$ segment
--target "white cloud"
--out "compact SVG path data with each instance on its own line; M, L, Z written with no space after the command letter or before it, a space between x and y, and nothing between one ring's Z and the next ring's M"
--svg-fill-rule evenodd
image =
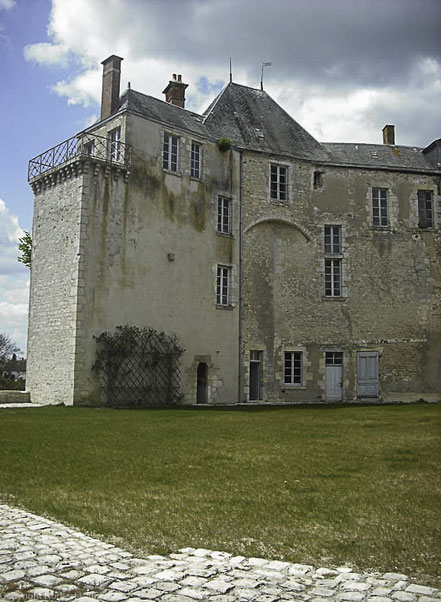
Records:
M68 51L63 46L49 43L38 43L25 46L24 51L25 59L33 62L48 65L67 66L68 62Z
M26 347L29 285L29 269L16 260L19 253L18 246L19 238L24 234L19 224L18 218L10 213L5 201L0 198L0 332L7 334L25 353Z
M23 230L19 226L18 218L15 216L10 214L5 202L0 197L0 246L18 243L19 239L23 234Z
M0 10L10 10L15 6L16 2L16 0L0 0Z
M100 103L101 61L111 54L122 56L122 90L130 80L133 89L161 98L161 93L172 73L181 73L189 87L187 91L187 108L201 112L207 107L214 94L210 85L198 85L204 76L212 83L228 80L228 57L233 56L233 81L254 87L259 86L261 60L272 60L273 66L265 72L265 89L296 119L321 141L379 142L381 129L386 122L397 124L397 143L424 146L439 136L441 129L441 113L434 108L441 104L441 85L439 53L439 33L436 23L441 13L438 0L425 0L423 11L411 0L358 0L356 10L352 0L305 0L258 3L253 0L224 0L220 2L212 0L111 0L103 11L102 3L88 0L53 0L48 32L50 43L33 44L24 51L28 59L46 65L69 65L72 73L56 84L54 90L71 104L90 106ZM276 36L267 33L278 31Z

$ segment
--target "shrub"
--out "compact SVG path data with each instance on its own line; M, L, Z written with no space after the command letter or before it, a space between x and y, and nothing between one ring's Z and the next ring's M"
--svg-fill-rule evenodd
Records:
M232 144L229 138L225 137L221 137L217 142L217 146L218 146L220 152L225 152L231 149L232 145Z

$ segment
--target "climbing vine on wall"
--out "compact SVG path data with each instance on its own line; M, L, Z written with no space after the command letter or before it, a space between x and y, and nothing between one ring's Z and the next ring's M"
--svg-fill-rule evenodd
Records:
M97 343L96 360L93 365L93 371L100 376L103 404L110 407L137 407L167 405L175 404L180 399L180 357L184 351L175 335L168 335L148 327L141 328L127 325L116 327L115 332L104 332L95 338Z

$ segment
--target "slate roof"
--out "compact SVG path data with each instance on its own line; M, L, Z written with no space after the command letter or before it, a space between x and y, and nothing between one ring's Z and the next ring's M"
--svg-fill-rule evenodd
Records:
M315 160L325 160L329 157L326 150L264 91L233 83L229 83L204 113L205 122L209 129L216 138L224 136L230 139L234 145L244 148L268 153Z
M174 127L187 130L204 137L210 137L210 134L203 122L203 117L198 114L150 96L135 91L131 89L127 89L121 96L119 110L125 109L156 121L167 124Z
M119 110L127 110L158 122L190 132L202 137L216 140L223 136L229 138L236 147L269 154L308 160L321 164L410 171L428 171L439 173L440 167L428 151L435 142L425 149L413 147L378 144L332 143L320 143L303 128L264 91L230 82L214 100L202 115L130 89L126 90L121 97Z
M326 143L322 144L328 151L330 155L330 162L333 163L354 166L397 169L402 170L425 170L436 171L435 167L424 153L422 148L381 144Z

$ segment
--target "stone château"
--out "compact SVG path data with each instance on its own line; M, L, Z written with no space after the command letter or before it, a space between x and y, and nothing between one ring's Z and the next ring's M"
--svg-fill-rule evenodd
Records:
M120 96L121 57L111 56L104 62L101 121L29 162L29 179L35 195L27 376L32 402L97 405L103 401L99 379L91 369L96 355L95 336L126 323L176 334L185 351L181 359L182 403L287 402L441 400L441 138L422 148L396 145L393 125L383 128L384 144L319 143L264 91L230 82L201 116L184 108L186 84L175 74L165 89L165 101L128 89Z

